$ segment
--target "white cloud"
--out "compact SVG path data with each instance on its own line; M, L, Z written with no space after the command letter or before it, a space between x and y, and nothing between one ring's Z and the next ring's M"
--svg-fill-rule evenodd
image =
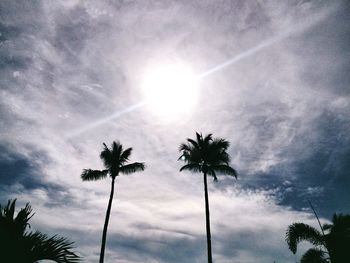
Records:
M303 17L322 20L327 18L328 8L310 2L294 6L276 1L240 3L231 1L162 3L147 1L137 4L131 1L114 5L104 2L66 1L57 3L45 2L40 12L28 16L30 33L25 32L7 44L8 51L16 57L29 56L28 67L11 70L2 81L0 105L4 125L0 128L1 142L8 150L27 159L38 172L33 177L48 188L33 183L34 189L28 189L19 183L11 185L7 190L1 190L1 196L17 197L22 202L30 201L37 212L32 224L37 228L64 234L75 241L88 262L96 261L109 190L109 181L93 182L82 182L79 176L83 168L100 169L102 165L98 158L103 142L108 144L117 138L125 145L134 147L132 161L146 161L146 172L119 178L116 184L116 196L109 229L110 243L107 257L123 262L177 262L175 257L182 257L182 262L202 262L205 257L205 242L202 183L200 175L179 174L177 146L196 131L213 132L215 136L226 137L231 143L232 162L241 174L239 182L232 180L226 188L219 183L216 188L210 183L210 192L214 253L218 262L255 262L257 257L264 263L283 258L285 262L295 262L301 255L293 256L284 243L284 230L292 221L301 221L315 225L314 219L304 212L297 212L279 205L272 192L244 190L240 185L244 180L269 171L279 165L313 155L313 149L308 147L320 138L318 132L312 132L324 110L347 113L350 98L333 93L331 89L314 90L302 77L306 59L298 56L300 40L307 37L305 32L275 44L235 64L207 77L202 83L200 107L189 116L174 123L165 123L155 117L142 107L70 138L65 136L143 100L138 87L140 74L151 60L163 58L186 61L200 73L290 28ZM319 187L308 187L308 191L314 193L323 190ZM17 15L7 19L16 26ZM286 179L293 171L281 175Z

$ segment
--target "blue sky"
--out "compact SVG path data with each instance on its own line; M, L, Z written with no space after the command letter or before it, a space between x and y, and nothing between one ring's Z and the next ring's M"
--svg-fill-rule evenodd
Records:
M179 172L178 145L198 131L230 140L231 165L239 171L239 181L221 176L218 183L209 183L214 262L296 262L306 246L296 255L291 254L284 240L285 228L292 222L301 221L317 226L307 202L311 200L325 223L336 212L350 213L350 143L350 98L349 94L350 72L350 42L349 1L154 1L4 1L0 4L0 203L5 203L10 198L17 198L19 206L30 201L36 213L31 222L34 228L51 234L58 233L74 241L85 262L96 262L110 187L110 181L82 182L79 176L84 168L102 169L99 157L103 142L109 144L118 139L126 147L133 146L132 161L144 161L148 167L144 172L118 178L109 228L106 256L106 262L204 262L206 255L204 205L201 175ZM198 98L192 111L173 119L162 118L145 105L129 108L143 101L142 75L156 66L179 62L188 66L198 75L209 72L198 83Z

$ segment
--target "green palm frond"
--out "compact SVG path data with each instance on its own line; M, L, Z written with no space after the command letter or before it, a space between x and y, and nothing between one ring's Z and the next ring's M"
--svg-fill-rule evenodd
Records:
M300 263L328 263L328 262L325 257L325 252L319 249L314 248L310 248L306 253L304 253L301 259Z
M14 218L14 223L15 227L19 233L20 234L22 235L28 225L30 228L30 224L27 222L34 216L34 212L32 215L32 209L28 202L25 206L25 208L22 208L18 213L15 219ZM14 201L15 203L15 200Z
M131 156L132 149L131 147L127 149L122 152L120 156L120 161L122 164L129 160L130 154Z
M201 172L201 170L200 165L196 164L187 164L185 165L180 168L180 172L186 170L193 172Z
M182 160L189 165L181 168L180 171L185 170L191 170L195 172L204 172L214 177L214 181L217 181L216 172L227 175L231 175L237 178L237 174L236 170L229 166L230 158L229 154L226 151L229 146L229 142L227 140L219 138L212 138L212 134L208 134L207 136L203 136L202 134L197 132L196 135L196 140L191 139L187 138L188 144L184 143L180 144L179 151L182 153L178 160ZM193 165L196 164L197 166Z
M194 140L190 138L187 138L187 141L191 144L189 145L193 148L200 148L199 143Z
M113 141L112 146L113 162L117 162L120 161L120 157L123 151L123 147L119 142Z
M13 220L14 218L15 207L16 199L12 200L14 201L9 200L7 205L5 207L3 211L4 211L4 214L5 218Z
M313 227L303 223L294 223L288 227L286 234L286 241L288 245L290 250L295 254L297 250L297 246L299 242L303 241L307 241L317 246L319 245L323 245L324 240L322 235L318 230Z
M214 180L214 182L217 182L218 180L214 169L209 169L208 172L209 175L213 176Z
M124 174L130 174L135 172L142 171L145 169L145 165L144 163L136 162L134 163L130 163L132 164L125 165L119 168L119 171Z
M131 147L124 150L122 145L117 141L113 141L113 142L110 148L103 142L103 149L100 155L106 169L101 171L97 170L88 169L84 169L81 175L82 181L89 181L102 179L106 177L108 172L112 178L118 177L119 172L127 174L132 173L137 171L141 171L145 169L145 165L142 163L138 163L123 165L128 162L128 161L133 149Z
M203 137L201 133L196 132L197 145L201 145L203 140ZM209 134L208 136L210 136Z
M333 216L332 220L333 224L331 228L331 231L337 232L342 231L350 231L350 215L336 214L336 212Z
M204 137L205 138L201 140L203 140L203 145L209 145L212 140L213 142L212 135L213 134L208 134L208 135Z
M181 143L183 144L180 144L179 149L180 153L182 151L187 151L187 152L192 150L193 147L190 145L185 143Z
M237 177L237 173L235 169L227 165L222 164L220 165L212 165L211 164L210 169L215 171L221 174L226 175L230 175L235 177L236 179Z
M215 164L226 164L228 165L230 161L230 157L228 153L226 151L229 145L229 142L223 139L214 139L210 145L209 146L206 152L206 158L208 163Z
M94 181L102 179L106 177L108 173L108 170L104 170L100 171L101 170L84 169L81 175L82 180L85 181Z
M218 151L222 150L226 151L227 150L229 146L229 142L226 140L221 138L217 138L215 139L211 142L210 146L212 150L218 150Z
M18 212L15 218L14 217L15 206L16 200L9 200L8 204L3 209L0 205L0 236L1 262L11 262L32 263L41 260L52 260L59 263L65 263L69 262L74 263L80 261L80 257L71 251L73 242L70 242L65 238L54 236L50 238L46 235L39 232L26 232L26 229L29 225L28 221L32 218L33 215L31 206L27 203L25 207Z
M323 224L322 227L322 229L326 231L331 229L333 226L332 224Z
M37 231L36 232L27 234L24 239L25 246L30 247L30 252L28 256L31 258L32 262L35 262L39 260L50 260L54 261L58 263L66 263L68 262L73 263L80 262L80 257L71 251L74 247L72 246L73 242L68 241L66 238L55 236L50 237Z
M202 151L198 148L192 147L192 149L188 150L184 150L183 149L182 154L179 159L179 160L182 159L187 162L190 163L198 163L202 162L203 158L202 155Z
M101 153L100 154L100 158L103 162L105 167L108 169L110 169L112 167L113 161L113 155L111 151L105 143L103 143L103 147L104 147Z
M108 224L113 200L115 179L120 173L128 174L133 173L139 171L143 171L145 167L144 163L137 162L129 164L126 164L128 161L132 151L132 148L128 148L124 151L122 146L119 142L113 141L110 149L104 142L103 144L104 148L102 152L100 153L100 157L104 163L106 170L101 171L88 169L83 170L81 177L84 180L97 180L106 177L108 173L112 179L111 189L110 196L108 204L102 236L101 249L100 258L100 262L103 262L106 243L107 237Z
M16 218L14 215L15 209L16 199L12 200L8 200L7 204L3 209L0 204L0 228L4 231L12 231L13 235L19 236L23 235L27 226L30 226L28 222L34 214L32 214L32 209L28 202L25 207L26 208L23 208L18 212Z
M314 263L345 262L344 259L349 259L350 243L350 215L334 214L332 220L332 224L323 224L323 226L319 223L322 230L322 233L314 228L308 225L300 223L294 223L288 227L286 235L286 240L290 249L294 253L296 253L298 243L305 240L310 242L317 247L307 251L303 256L300 263ZM318 218L315 212L317 220ZM320 250L321 248L325 250Z

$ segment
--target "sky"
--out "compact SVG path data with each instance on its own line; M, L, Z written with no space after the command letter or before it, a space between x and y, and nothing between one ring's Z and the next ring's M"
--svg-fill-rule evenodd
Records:
M203 182L200 175L180 171L178 146L197 131L227 139L230 143L231 166L239 172L238 180L220 175L217 183L209 181L213 255L216 263L286 262L291 263L298 261L308 245L303 243L295 256L290 252L284 239L287 226L295 221L318 226L307 201L311 201L323 222L328 222L333 213L350 213L350 36L350 1L252 0L246 1L210 0L80 1L29 1L1 0L0 8L0 203L5 204L9 198L17 198L17 208L30 201L36 214L31 220L32 228L50 234L59 234L75 242L77 252L88 262L98 261L102 230L110 189L110 180L82 182L80 175L84 168L103 169L99 156L104 141L107 145L119 140L125 147L133 147L131 161L146 162L146 171L116 178L115 196L109 225L105 261L125 263L144 262L206 262L206 248ZM145 76L157 68L164 68L179 65L190 70L198 79L192 109L168 117L161 108L156 111L145 100ZM177 109L187 109L186 90L176 102Z

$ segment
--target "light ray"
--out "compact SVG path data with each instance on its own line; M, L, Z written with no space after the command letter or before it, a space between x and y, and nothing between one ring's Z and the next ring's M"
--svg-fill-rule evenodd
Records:
M113 120L118 118L123 115L133 111L145 105L147 103L144 101L141 102L128 107L123 110L116 112L113 114L101 119L98 119L98 120L80 128L72 131L64 137L68 138L71 138L76 136L82 133L101 125L105 123Z
M282 35L277 37L267 40L256 46L243 52L232 58L208 70L203 73L198 75L198 78L203 78L214 73L234 64L239 61L252 55L258 52L263 49L268 47L277 42L283 39L289 35L283 36Z
M302 33L314 26L323 20L336 10L335 6L324 12L320 13L308 18L307 22L303 21L292 26L293 27L274 37L266 40L261 43L260 44L240 53L232 58L198 75L198 78L203 78L214 73L234 64L245 58L246 58L274 44L284 40L294 35Z
M317 14L304 20L297 24L293 25L293 27L278 35L266 40L259 44L245 51L218 65L217 65L202 73L197 75L198 79L201 79L230 66L267 48L294 35L302 33L314 26L326 18L338 8L335 4L333 7L323 12ZM142 102L132 105L123 110L117 112L105 118L96 121L79 129L72 131L65 137L70 138L76 136L84 132L94 128L107 122L118 118L143 106L147 104L146 100Z

